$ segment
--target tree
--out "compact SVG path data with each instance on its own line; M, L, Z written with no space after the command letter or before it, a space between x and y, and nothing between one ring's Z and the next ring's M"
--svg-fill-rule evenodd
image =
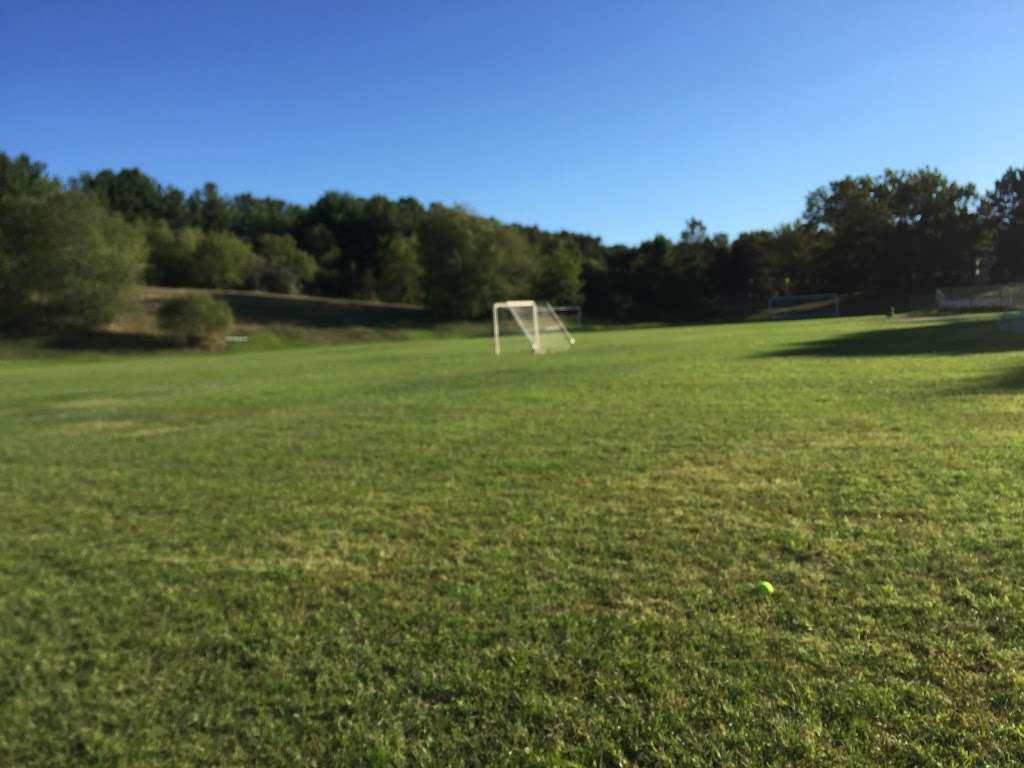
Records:
M263 234L257 240L258 259L254 263L258 286L267 290L288 293L297 293L302 285L313 278L317 270L317 264L312 255L299 248L294 238L290 235Z
M311 224L307 223L300 227L298 241L301 248L314 256L318 265L318 271L310 287L312 292L322 295L344 295L345 282L342 274L344 266L341 251L327 226L322 223Z
M561 304L578 304L582 299L583 294L582 269L582 254L577 242L567 238L559 238L547 252L541 256L542 262L540 275L532 293L537 297Z
M241 287L252 271L256 258L249 244L228 233L214 231L204 233L196 247L189 271L189 284L198 287L215 287L226 288Z
M194 267L197 249L203 237L202 231L194 227L183 227L173 230L165 220L157 220L149 223L146 230L146 234L149 247L149 261L146 273L146 282L152 285L187 286L194 277Z
M493 302L517 296L528 296L537 284L541 267L537 253L522 230L513 226L506 226L493 219L482 219L474 217L477 228L481 262L485 265L490 281L486 284L484 300L488 310Z
M728 249L723 249L714 262L712 281L716 292L727 296L749 298L762 292L762 276L767 270L769 259L771 234L763 231L741 233Z
M821 275L820 255L824 250L821 234L799 221L781 225L772 232L766 244L768 249L767 262L761 276L761 291L766 295L804 292L811 293L820 291L827 283Z
M481 246L479 233L471 216L465 210L433 204L421 225L419 236L424 269L423 284L425 300L433 311L443 317L474 317L483 315L487 309L488 290L493 263Z
M83 174L73 183L74 187L93 192L100 201L110 210L120 213L129 221L162 217L165 212L164 201L161 187L155 180L143 173L137 168L127 168L115 173L109 170L104 170L95 175Z
M891 225L891 216L884 191L876 179L868 176L843 178L808 194L804 217L808 225L821 234L823 270L821 276L823 284L818 290L855 291L879 287L878 268L881 263L885 238Z
M929 291L940 285L973 283L978 273L981 259L982 230L975 212L978 196L973 185L962 185L952 182L936 170L927 167L913 172L887 170L878 185L891 216L890 225L882 235L883 256L876 269L878 285L884 290Z
M187 201L190 223L196 224L206 231L224 231L229 229L231 224L231 208L227 200L220 195L217 185L212 182L206 182L200 190L193 191Z
M95 328L112 320L124 306L141 275L146 255L145 239L139 229L128 224L118 215L108 213L93 195L73 190L40 200L24 197L5 203L0 211L0 231L4 236L0 254L0 301L6 314L5 323L35 330L82 330Z
M301 207L270 197L259 198L247 193L235 197L230 201L232 230L237 235L254 242L263 234L283 235L291 233L295 229Z
M416 303L422 299L421 282L424 270L420 262L419 243L416 235L407 235L395 234L387 239L379 251L378 257L380 274L378 285L378 293L380 298L386 301Z
M449 208L436 204L431 206L421 225L419 236L424 269L423 288L427 304L441 317L480 317L488 311L492 302L512 296L523 296L534 286L537 276L537 265L526 236L514 228L502 226L495 221L482 219L461 208Z
M986 197L983 207L984 216L993 233L992 255L988 269L992 280L1002 282L1024 280L1024 168L1009 168L995 184L994 188Z
M45 164L33 161L24 153L13 159L6 154L0 151L0 201L26 197L46 197L60 191L60 181L47 175Z

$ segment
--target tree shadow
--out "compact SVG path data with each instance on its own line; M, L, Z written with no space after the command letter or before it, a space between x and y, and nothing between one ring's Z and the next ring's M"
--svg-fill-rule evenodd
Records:
M98 331L74 336L65 336L46 338L41 345L45 349L63 351L96 352L111 354L130 354L171 349L176 346L172 340L166 337L137 333L121 333Z
M296 325L317 328L342 328L352 326L403 328L421 328L433 324L433 319L427 310L421 308L366 302L342 301L309 297L294 297L226 291L211 291L213 295L229 304L234 314L237 323L241 325Z
M895 327L891 325L878 329L812 341L764 354L764 357L854 357L931 355L946 355L950 356L1024 352L1024 335L994 320L982 321L961 321L932 322ZM995 375L961 382L953 387L948 393L959 395L994 393L1014 394L1024 392L1024 365L1005 370Z
M883 328L805 342L765 354L770 357L799 357L804 356L833 357L927 355L961 355L1024 351L1024 335L1003 326L997 321L939 321L895 327L894 323Z
M978 383L974 388L965 388L965 392L976 392L980 391L993 392L1010 393L1014 394L1024 392L1024 365L1006 373Z

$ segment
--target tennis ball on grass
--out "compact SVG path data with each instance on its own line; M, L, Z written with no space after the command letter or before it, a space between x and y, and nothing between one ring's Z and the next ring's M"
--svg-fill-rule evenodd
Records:
M770 582L766 581L760 581L757 585L757 590L760 594L769 595L774 594L774 587Z

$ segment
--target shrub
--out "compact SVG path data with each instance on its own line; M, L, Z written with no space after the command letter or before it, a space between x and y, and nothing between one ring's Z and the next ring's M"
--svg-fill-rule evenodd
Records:
M225 334L233 327L234 318L231 308L224 302L204 293L193 293L167 301L159 309L158 320L160 328L177 339L179 343L214 348L222 346Z

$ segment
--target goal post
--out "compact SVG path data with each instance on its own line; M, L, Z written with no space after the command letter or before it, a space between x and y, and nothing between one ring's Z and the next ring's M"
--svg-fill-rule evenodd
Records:
M508 315L514 322L514 326L510 327L505 323L505 334L517 332L526 338L532 352L536 354L564 350L575 344L575 340L551 305L547 303L538 304L535 300L509 300L492 304L493 335L496 355L501 355L501 339L503 331L502 319Z

